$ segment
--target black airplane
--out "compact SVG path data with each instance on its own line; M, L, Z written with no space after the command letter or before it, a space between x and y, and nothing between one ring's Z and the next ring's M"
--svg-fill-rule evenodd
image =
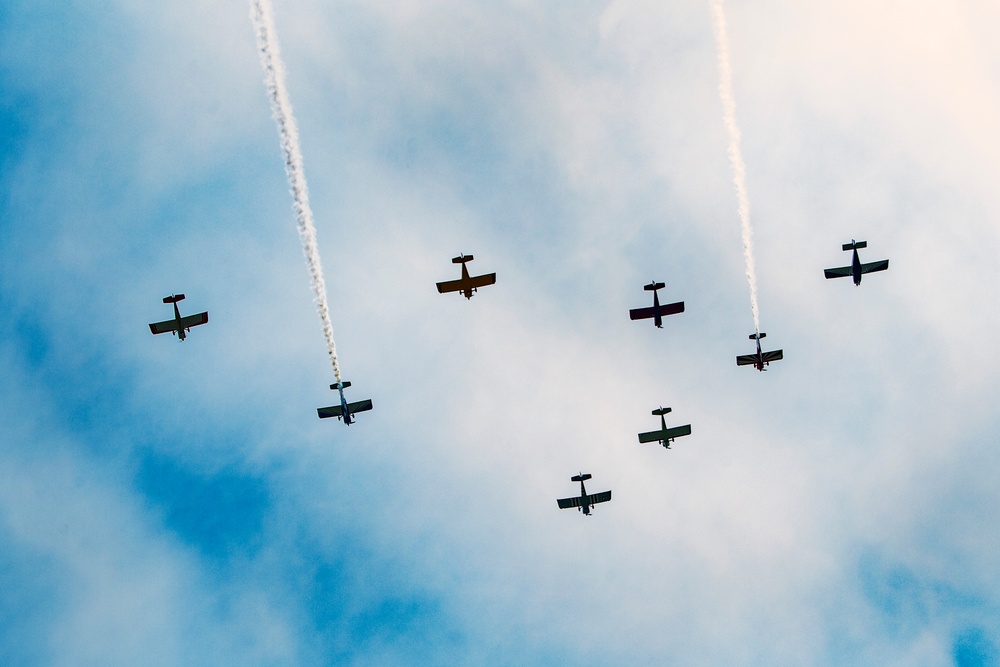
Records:
M767 352L762 352L760 343L760 339L766 337L766 333L756 333L749 336L750 340L756 340L756 345L757 349L755 354L737 356L736 360L737 366L752 365L760 371L764 371L766 366L771 362L783 359L783 350L778 350Z
M827 279L851 276L855 285L860 286L863 274L887 270L889 264L889 260L882 260L874 262L862 264L859 258L858 249L862 249L868 247L865 241L857 242L852 239L851 244L845 244L841 247L844 251L853 250L852 262L851 266L828 269L823 270Z
M465 256L464 254L452 259L452 263L457 263L462 265L462 277L457 280L435 283L439 293L445 293L459 291L468 299L470 300L479 287L495 284L496 280L496 273L485 274L480 276L471 277L466 266L466 262L474 260L474 255Z
M658 283L654 281L648 285L644 286L644 290L653 292L653 306L648 308L630 309L630 319L635 320L653 318L655 326L662 329L662 317L668 315L684 312L684 301L663 305L659 304L657 290L665 287L665 283Z
M562 499L558 499L557 502L560 509L564 509L576 507L582 511L584 515L590 515L591 510L595 504L610 501L612 493L611 490L595 494L588 495L584 485L585 480L591 479L592 475L581 473L571 478L571 481L580 482L581 486L581 491L580 496Z
M346 425L353 423L353 415L359 412L368 411L373 409L373 405L371 400L367 399L353 403L348 403L343 393L344 389L351 386L351 382L345 381L330 385L330 389L335 389L339 391L340 399L340 405L331 406L317 409L318 415L321 419L333 417L342 418Z
M149 324L150 330L154 335L168 332L178 336L180 341L186 340L186 332L190 331L190 327L201 325L208 322L208 311L184 317L181 317L177 303L185 298L185 294L178 294L162 298L164 304L168 303L173 304L174 314L174 319Z
M670 443L677 437L685 436L691 434L691 424L672 428L667 428L664 415L671 412L671 408L661 408L652 411L652 415L661 417L661 429L656 431L642 433L638 434L639 443L647 443L657 441L666 448L670 450Z

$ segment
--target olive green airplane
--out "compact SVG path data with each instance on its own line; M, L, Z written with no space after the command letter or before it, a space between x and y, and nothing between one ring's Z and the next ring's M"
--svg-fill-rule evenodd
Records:
M664 415L672 411L670 407L665 408L661 407L652 411L652 415L661 417L661 426L660 430L642 433L638 434L639 443L660 442L666 449L670 449L670 444L675 438L690 435L692 431L690 424L671 428L666 427Z
M180 341L185 340L186 334L192 327L204 324L208 322L208 311L184 317L181 317L177 303L186 298L184 294L178 294L162 298L164 304L168 303L173 304L174 314L174 319L149 324L150 330L154 335L169 332L178 336Z
M595 504L610 501L612 494L611 490L594 494L588 495L585 488L584 481L590 479L593 475L581 473L571 478L571 481L580 482L581 486L581 492L579 496L562 499L558 499L557 503L560 509L566 509L575 507L582 511L584 515L590 515L592 509Z

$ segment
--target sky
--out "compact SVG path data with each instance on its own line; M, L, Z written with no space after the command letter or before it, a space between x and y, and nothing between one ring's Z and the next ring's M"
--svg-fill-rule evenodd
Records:
M736 121L742 134L764 348L785 350L765 374L734 365L753 328L708 0L582 0L570 3L460 0L272 1L310 189L341 369L352 401L371 397L375 407L349 427L314 412L336 399L245 0L0 0L0 566L0 663L14 665L809 665L1000 665L999 487L1000 303L1000 5L984 0L727 0ZM182 314L209 310L211 321L183 341L150 334L147 324L170 316L162 297L183 292ZM851 239L868 241L861 260L890 259L890 269L854 284L823 279L823 269L848 264ZM459 276L451 257L474 253L470 271L498 273L472 300L437 293L433 283ZM587 490L614 492L590 517L556 508L578 472L593 474ZM660 299L687 304L661 328L628 319L627 310L649 305L649 281L665 282ZM660 405L673 407L667 425L693 425L669 450L636 442Z

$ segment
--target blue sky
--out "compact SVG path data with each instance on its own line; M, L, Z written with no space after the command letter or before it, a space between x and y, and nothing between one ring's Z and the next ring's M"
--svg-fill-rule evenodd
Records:
M300 132L341 365L352 399L371 397L376 407L350 428L316 419L315 407L332 403L330 368L313 303L245 2L0 0L0 540L0 663L26 665L378 665L383 664L1000 665L998 500L1000 231L1000 49L994 37L1000 9L975 0L728 2L734 84L754 229L762 329L786 357L763 375L734 365L752 327L707 1L528 2L275 2L275 16ZM212 320L183 343L150 335L146 324L168 316L163 295L185 292L185 313L208 309ZM854 285L823 279L822 269L849 261L839 247L853 238L868 240L865 259L890 258L890 270ZM435 293L434 282L455 277L458 253L475 253L474 271L497 271L498 283L470 300ZM659 329L627 318L654 278L688 308ZM555 508L581 469L615 496L589 519ZM694 430L670 450L635 443L661 404Z

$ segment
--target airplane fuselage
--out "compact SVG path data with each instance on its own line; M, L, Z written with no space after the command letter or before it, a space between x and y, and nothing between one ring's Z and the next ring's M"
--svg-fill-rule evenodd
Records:
M662 316L660 312L660 305L658 299L658 291L653 289L653 297L654 319L654 323L657 328L662 328Z
M667 428L664 416L660 414L661 418L661 431L666 434ZM670 444L672 439L668 438L660 442L666 449L670 449Z
M853 250L852 263L852 278L855 285L860 286L862 278L862 266L856 246Z
M348 403L343 393L343 387L338 387L342 411L343 411L343 419L346 425L350 425L352 421L351 413L349 408Z
M587 494L584 483L585 482L581 481L581 494L580 499L581 503L580 506L582 511L584 515L590 515L590 506L588 502Z
M757 370L762 372L766 370L765 367L765 363L763 359L763 354L759 338L758 338L756 342L756 360L754 365Z
M181 341L185 340L186 336L185 330L181 324L181 317L178 306L176 301L172 303L173 307L176 325L176 332L178 336Z
M461 265L462 271L462 275L461 280L465 283L469 282L471 279L470 275L468 271L466 263L463 262ZM475 288L470 287L466 287L462 289L462 293L467 299L471 299L474 292L476 291Z

